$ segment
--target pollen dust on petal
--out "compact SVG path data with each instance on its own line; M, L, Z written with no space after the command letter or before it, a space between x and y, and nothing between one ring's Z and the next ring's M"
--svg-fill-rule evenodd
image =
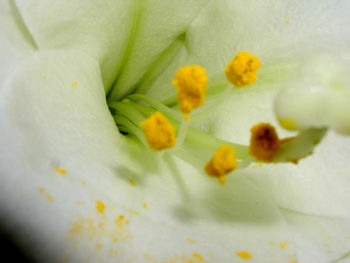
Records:
M99 213L103 214L105 209L105 207L104 203L100 200L96 200L96 209L97 209Z
M13 106L12 111L12 112L16 112L18 110L18 106Z
M241 251L241 252L236 253L237 256L243 259L251 259L252 257L252 256L249 252L245 251Z
M57 166L53 168L55 169L54 170L58 173L62 175L63 175L67 174L67 170L59 167Z
M130 209L128 210L131 214L138 215L139 215L139 212L135 210Z
M189 237L186 238L186 239L190 244L194 244L198 242L197 241L192 239Z
M148 208L148 204L147 203L143 203L143 208L147 209Z
M46 189L43 187L41 187L38 189L40 193L44 195L47 199L48 200L51 202L55 201L54 200L54 197L46 192Z
M122 253L125 245L132 246L132 242L133 236L130 234L129 221L124 215L119 215L114 220L112 216L98 216L94 214L90 217L84 217L74 220L67 235L68 240L72 243L73 249L83 251L87 249L87 247L93 251L95 258L90 259L93 262L97 262L99 258L105 258L107 257L112 258ZM105 214L108 211L104 211ZM104 244L109 244L108 246Z
M73 82L72 85L72 87L76 87L78 83L77 82Z
M282 249L286 248L286 247L289 243L289 241L285 241L279 244L280 248L282 248Z
M161 260L156 260L154 259L154 255L146 254L144 254L144 262L151 263L208 263L208 262L200 253L196 252L195 252L190 255L184 254L176 255L170 258L165 259Z

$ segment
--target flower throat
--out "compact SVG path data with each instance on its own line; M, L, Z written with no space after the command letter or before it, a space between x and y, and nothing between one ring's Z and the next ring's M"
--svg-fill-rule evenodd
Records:
M241 88L255 83L258 71L261 65L259 58L245 51L240 51L227 65L224 71L212 77L208 77L205 69L198 65L185 65L176 72L172 84L177 89L177 95L165 101L160 102L146 95L138 93L129 95L120 101L108 103L110 110L120 132L126 135L135 136L151 152L172 153L186 161L196 163L192 157L196 156L206 174L217 179L223 185L226 181L226 176L234 170L244 168L253 163L260 162L272 163L287 162L297 163L302 158L312 153L314 147L324 136L326 129L309 129L302 131L295 137L280 139L274 127L267 123L258 123L251 128L250 145L243 145L221 140L201 131L195 129L190 126L191 120L191 112L205 104L206 99L215 99L218 94L223 94L235 88Z

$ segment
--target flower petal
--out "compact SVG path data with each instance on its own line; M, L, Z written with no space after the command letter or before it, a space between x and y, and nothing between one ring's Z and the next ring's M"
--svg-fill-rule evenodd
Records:
M22 64L13 77L1 90L1 106L0 123L3 128L0 143L9 147L2 147L0 164L3 175L0 187L1 213L3 226L13 233L38 261L45 261L94 262L100 259L106 262L121 262L129 260L136 262L174 260L185 260L230 262L241 259L236 254L245 250L259 262L288 262L293 259L293 246L283 249L268 243L272 240L277 244L291 239L284 221L268 193L257 188L242 176L237 175L224 187L185 163L166 155L162 161L150 155L131 139L123 139L118 133L107 107L98 63L84 53L73 51L48 51L36 53Z
M138 81L142 75L157 58L161 52L169 46L177 37L183 33L198 11L207 1L202 0L192 1L136 1L109 1L105 0L97 2L93 0L85 1L29 1L17 0L16 4L28 28L32 34L40 49L52 49L56 48L77 49L84 51L94 57L101 65L101 70L106 91L107 92L117 77L118 81L117 89L121 89L120 93L122 94Z
M22 20L16 9L11 1L3 0L0 4L0 58L2 63L0 65L0 79L3 80L7 78L15 69L20 62L36 48L35 44L32 40L30 35L23 24Z
M348 262L350 254L349 252L350 242L350 223L349 219L325 217L317 217L305 214L295 212L291 210L282 210L293 234L293 240L297 250L297 254L298 262L322 263L335 262Z
M156 78L150 85L149 94L161 100L175 93L169 85L177 69L187 64L199 64L207 70L209 77L219 71L223 71L226 64L240 51L247 51L259 57L262 64L257 80L256 85L263 84L266 89L277 81L293 79L300 64L306 55L331 52L335 51L339 54L349 49L350 41L350 18L348 14L350 10L350 3L346 0L337 1L337 4L330 0L320 2L316 0L310 1L304 1L294 0L286 2L266 1L255 1L249 2L242 0L228 1L221 0L210 2L195 19L187 30L183 44L177 55L164 73ZM253 85L254 90L260 86Z

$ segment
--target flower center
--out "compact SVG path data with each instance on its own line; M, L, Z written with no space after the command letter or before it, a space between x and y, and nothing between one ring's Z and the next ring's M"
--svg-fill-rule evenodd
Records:
M121 133L134 136L143 143L145 147L155 151L166 151L174 154L190 163L195 161L188 157L194 152L199 157L205 172L210 176L218 179L221 184L225 183L227 174L237 169L243 168L255 162L291 162L295 163L314 150L315 144L310 142L320 141L326 130L322 129L310 129L302 132L296 137L280 140L273 126L266 123L261 123L252 127L250 145L242 145L221 140L191 127L191 113L205 103L206 97L213 97L227 89L241 88L247 85L251 85L257 80L257 71L261 66L259 59L247 52L240 52L226 65L225 74L221 74L221 80L212 84L204 69L198 65L186 65L177 71L172 82L177 91L177 95L164 102L160 102L144 94L137 93L129 95L121 101L109 103L109 107L116 123Z

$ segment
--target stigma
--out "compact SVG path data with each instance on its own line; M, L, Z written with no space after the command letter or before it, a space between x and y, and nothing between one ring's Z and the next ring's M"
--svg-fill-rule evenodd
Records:
M158 151L174 147L176 141L175 128L161 112L156 112L146 119L141 123L142 128L148 144L151 149Z
M175 77L172 83L175 87L178 93L178 101L180 110L187 121L188 118L188 114L194 109L200 106L205 102L205 98L208 80L207 74L205 70L198 65L192 65L190 66L185 66L181 68L176 72Z
M272 162L274 155L280 148L280 141L278 137L277 133L274 127L267 123L260 123L255 125L251 128L251 132L250 145L249 154L259 160L266 162Z
M235 155L235 150L231 147L225 144L224 144L217 150L210 161L205 165L204 169L207 174L214 177L217 177L220 183L223 184L226 182L226 175L232 171L237 167L237 161Z
M256 80L257 76L257 70L262 66L258 57L251 55L249 52L243 51L238 52L234 59L229 62L225 68L226 76L229 82L230 82L237 87L242 87L253 84Z

